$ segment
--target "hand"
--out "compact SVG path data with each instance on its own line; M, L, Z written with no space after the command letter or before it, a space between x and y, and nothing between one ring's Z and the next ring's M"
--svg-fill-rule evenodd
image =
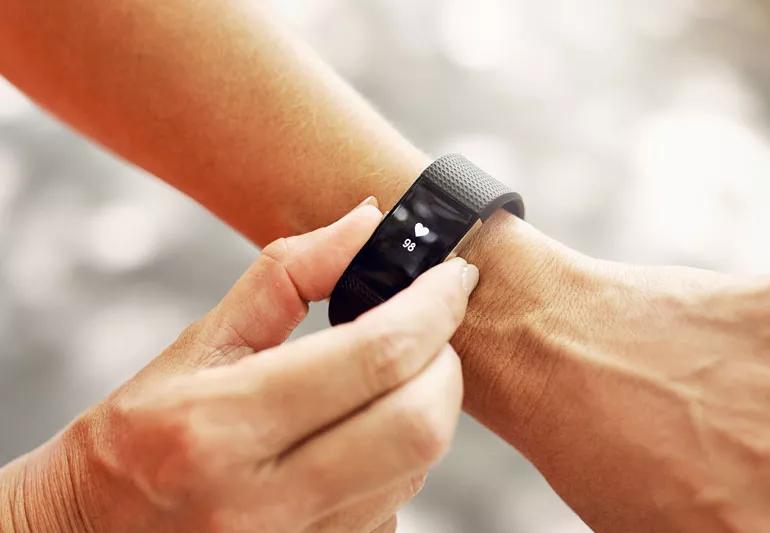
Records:
M475 250L466 250L484 273L465 322L453 344L463 358L468 410L519 448L540 469L559 494L597 531L682 532L765 531L770 523L770 279L766 277L739 277L680 267L638 267L591 259L564 248L524 223L507 219L494 233L495 242L477 242ZM485 262L483 249L495 249Z
M393 531L396 510L419 490L426 471L447 449L460 410L462 386L459 362L448 341L464 316L467 300L479 273L462 259L451 260L426 273L407 290L354 322L279 345L306 313L307 302L326 298L343 270L374 229L382 214L366 204L326 229L272 243L223 300L137 376L100 405L83 416L60 437L76 470L77 510L65 514L81 518L80 530L117 532L142 531L250 531Z

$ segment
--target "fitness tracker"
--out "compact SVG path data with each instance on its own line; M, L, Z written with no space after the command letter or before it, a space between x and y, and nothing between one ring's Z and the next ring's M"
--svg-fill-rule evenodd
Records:
M460 154L450 154L440 158L426 168L397 204L387 214L345 271L332 292L329 305L329 319L332 325L351 321L364 312L387 300L408 286L422 273L445 260L477 223L482 222L501 207L520 218L524 218L524 206L521 196L490 176Z

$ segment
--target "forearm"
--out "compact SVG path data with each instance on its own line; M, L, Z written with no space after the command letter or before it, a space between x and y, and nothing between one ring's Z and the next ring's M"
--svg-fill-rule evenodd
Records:
M0 72L52 112L116 152L187 193L257 243L264 244L277 236L299 233L332 221L368 194L376 194L384 206L393 203L429 161L298 40L289 34L259 2L248 0L167 0L161 3L142 0L73 0L49 1L5 0L0 25Z
M260 245L277 236L298 233L325 224L369 194L375 194L384 208L393 205L429 161L306 48L271 19L270 13L247 0L168 0L164 2L75 0L36 2L5 0L6 15L0 19L0 68L11 80L66 121L190 195ZM502 433L515 413L522 416L539 395L548 371L548 358L536 353L527 322L531 312L555 288L556 264L551 255L567 253L528 226L503 213L488 223L462 253L482 267L482 282L465 326L456 340L465 359L468 409ZM483 406L492 393L511 399L511 408ZM519 382L509 383L499 375L509 369Z

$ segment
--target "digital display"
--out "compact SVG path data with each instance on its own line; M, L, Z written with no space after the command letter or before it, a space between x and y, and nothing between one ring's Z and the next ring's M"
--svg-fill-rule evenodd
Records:
M442 261L448 255L477 220L477 215L467 209L438 189L433 188L424 180L418 180L383 221L351 265L349 272L365 283L385 300L410 285L419 275Z

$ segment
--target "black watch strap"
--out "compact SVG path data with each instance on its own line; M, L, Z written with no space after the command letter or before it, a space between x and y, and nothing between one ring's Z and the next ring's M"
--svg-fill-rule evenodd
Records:
M421 177L431 182L473 212L477 213L483 222L498 209L502 208L523 220L525 216L524 202L519 194L510 190L507 186L491 176L460 154L449 154L439 158L423 171Z
M440 157L425 169L416 181L413 188L421 182L449 197L483 221L493 214L497 209L502 208L523 220L525 212L523 200L520 195L479 168L461 154L450 154ZM336 285L330 299L329 312L330 322L334 325L353 320L361 314L383 302L386 299L357 276L351 264ZM390 215L385 216L385 223ZM446 258L435 258L440 261Z

